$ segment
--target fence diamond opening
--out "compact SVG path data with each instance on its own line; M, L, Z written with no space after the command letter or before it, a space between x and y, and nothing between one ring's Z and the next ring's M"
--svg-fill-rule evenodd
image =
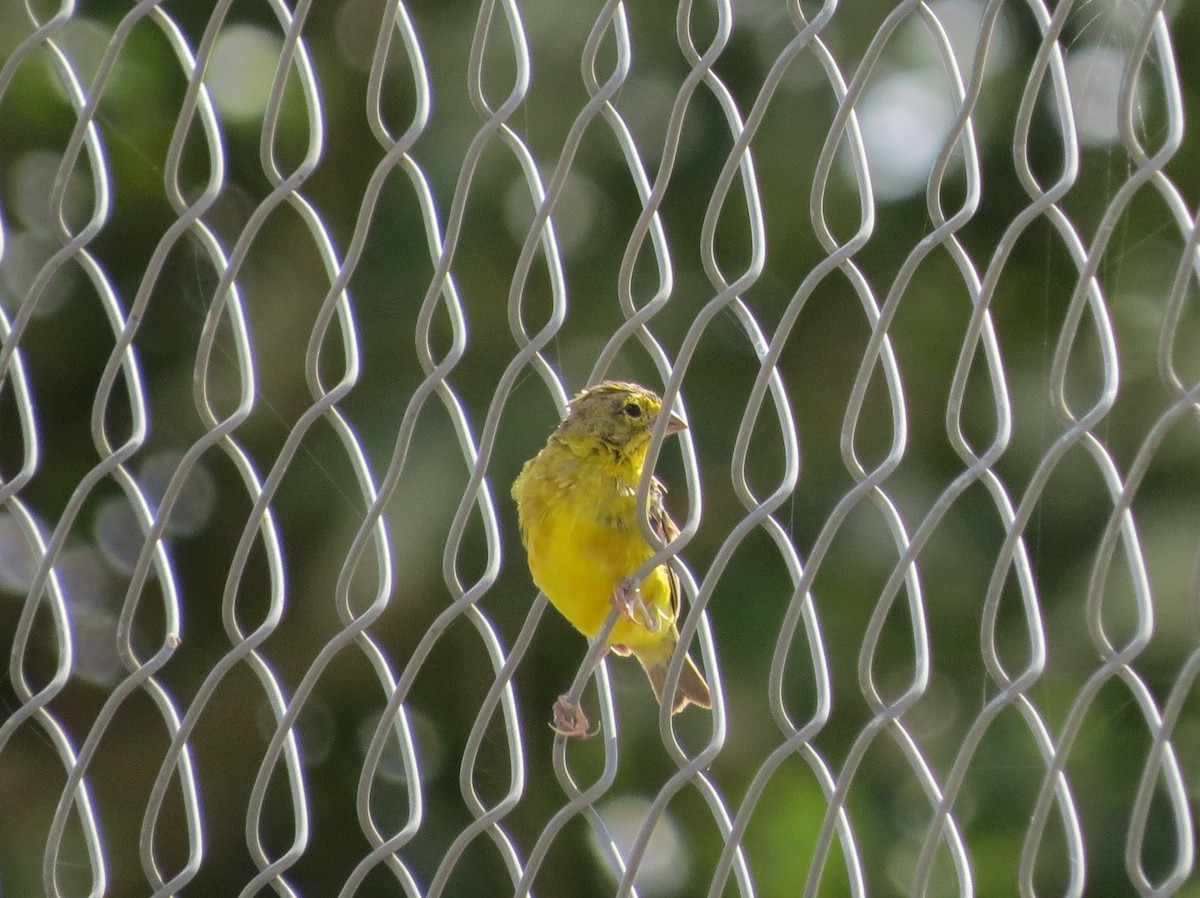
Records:
M33 895L1199 895L1193 817L1199 783L1200 307L1200 148L1183 115L1200 97L1200 66L1172 46L1200 30L1197 4L1114 0L807 3L750 1L552 2L9 2L0 9L0 626L10 661L0 700L0 895ZM610 658L587 678L588 645L536 595L521 553L508 486L579 387L607 376L638 380L660 391L691 427L650 452L683 535L662 550L685 584L683 640L714 686L714 710L660 715L634 663ZM546 727L556 695L577 693L601 734L569 742Z

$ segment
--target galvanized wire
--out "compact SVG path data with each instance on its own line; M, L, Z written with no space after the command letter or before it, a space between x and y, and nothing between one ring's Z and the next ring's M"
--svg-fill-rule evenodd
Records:
M0 116L36 66L65 100L46 220L54 249L0 306L6 425L0 503L13 526L3 552L29 568L10 616L7 715L0 728L0 798L22 794L12 783L53 765L53 794L35 822L44 894L198 894L223 866L221 764L202 733L224 725L226 695L265 709L260 742L238 746L251 774L238 821L247 866L239 894L326 894L327 784L310 765L302 722L346 669L360 669L341 714L371 703L379 710L353 771L337 783L358 829L342 846L336 894L471 895L483 856L496 862L488 893L551 894L555 883L600 876L560 867L585 829L618 897L654 893L642 880L657 829L682 804L708 896L770 894L762 869L784 867L807 894L974 894L998 888L983 878L970 782L1000 721L1018 719L1038 764L1011 776L1036 783L1007 893L1085 895L1099 860L1075 766L1105 690L1122 689L1146 748L1113 747L1138 787L1122 818L1124 891L1167 896L1195 885L1194 770L1179 745L1200 663L1195 632L1173 656L1145 658L1169 602L1152 577L1137 501L1167 442L1198 419L1193 320L1200 265L1196 202L1167 170L1187 146L1183 89L1164 2L1113 4L1128 21L1113 148L1127 164L1091 227L1076 222L1079 192L1092 190L1068 66L1084 4L981 2L965 55L948 5L906 1L884 10L857 48L851 9L680 0L672 39L653 33L648 9L614 0L548 14L587 25L579 61L584 95L549 152L531 107L548 48L546 3L481 0L471 32L431 41L432 13L394 0L372 6L370 62L355 88L331 61L319 4L269 0L254 26L275 41L274 76L257 118L257 159L246 157L233 117L214 96L222 40L243 23L229 1L186 12L156 0L108 10L104 52L88 64L72 48L71 29L91 20L67 0L48 18L32 3L3 20L22 29L0 65ZM681 534L641 568L672 564L686 592L679 633L713 685L713 712L702 725L658 711L659 759L647 763L625 724L601 636L554 648L580 661L567 694L599 709L599 738L582 744L549 733L521 690L549 626L545 596L533 596L508 524L509 446L534 391L561 414L571 391L560 349L590 310L562 234L572 179L588 171L603 144L634 209L611 280L616 322L589 345L587 383L637 369L689 423L721 423L731 439L728 483L700 446L702 426L682 433L672 504ZM927 222L882 276L871 256L885 211L861 119L903 33L919 34L951 111L923 182ZM979 628L980 696L950 752L918 725L938 677L967 677L938 656L940 536L980 496L998 533L976 607L954 613ZM1065 707L1046 707L1052 609L1040 556L1049 484L1082 461L1105 506L1084 588L1073 595L1089 667ZM145 161L171 220L135 267L110 248L118 199L135 188L112 148L134 141L116 113L129 62L151 39L167 52L181 98L161 163ZM948 260L963 326L943 401L950 474L912 504L915 402L902 319L936 259ZM119 498L134 549L121 588L111 645L121 667L90 716L78 709L79 612L65 573L97 504ZM1028 398L1006 362L1003 281L1032 234L1060 251L1072 275L1045 287L1061 317L1046 359L1039 454L1023 479L1007 465L1028 424L1014 409ZM858 346L837 438L841 470L806 467L798 395L824 388L789 377L802 320L832 291ZM404 653L394 647L414 594L402 585L402 542L429 511L400 502L433 418L449 427L436 451L456 466L434 608ZM1170 294L1160 297L1154 363L1121 350L1113 273L1128 253L1127 223L1149 194L1175 242ZM77 408L56 410L88 422L87 462L53 500L62 442L48 413L46 340L67 357L71 303L104 317L104 365ZM1006 52L1006 16L1034 35L1009 135L1015 187L993 246L972 236L986 201L989 61ZM434 788L414 697L423 678L447 676L446 649L480 658L490 680L443 731L458 783ZM149 321L174 293L172 260L189 257L203 306L189 365L193 409L169 408ZM414 208L428 280L394 290L389 311L411 316L412 333L383 334L379 310L357 295L400 196ZM206 551L220 582L220 643L193 636L217 597L197 588L172 534L190 484L220 468L223 542ZM781 573L782 607L750 654L769 661L759 682L737 681L742 644L714 624L747 552ZM802 65L829 113L809 184L763 174L770 128ZM881 859L872 810L853 798L884 759L890 779L914 786L920 820L899 874ZM760 832L773 782L800 766L825 803L791 859L766 858ZM525 213L505 285L473 269L482 209L502 205L489 166L518 173L508 199ZM374 144L356 188L323 186L342 90L354 90ZM280 317L255 261L286 219L290 254L321 271L316 293ZM111 818L112 751L141 726L150 779L129 839ZM636 124L642 43L678 51L670 108L650 143ZM270 321L303 328L303 396L281 411L268 396ZM1129 447L1109 444L1130 361L1151 367L1162 405ZM692 387L715 339L751 382L739 411ZM670 203L695 192L686 130L701 120L710 179L701 220L680 226ZM881 530L871 552L887 566L878 589L837 560L865 519ZM604 806L662 758L636 828L620 833ZM850 576L864 612L857 646L830 622L830 579ZM845 482L803 544L789 515L811 483ZM778 43L755 80L725 65L741 27ZM330 495L343 523L304 543L294 494ZM143 464L158 438L187 418L167 483L152 487ZM330 626L301 667L281 647L300 619ZM337 550L336 577L312 611L307 556ZM262 184L232 236L222 209L248 169ZM808 238L817 258L793 284L771 266ZM772 202L804 208L810 232L772 227ZM437 111L465 86L471 121L441 126ZM52 282L82 273L65 312L46 312ZM658 429L637 499L647 505L651 468L675 449ZM403 404L389 425L361 412L364 395L381 409L394 390ZM0 248L14 258L15 214L0 204ZM531 598L516 618L499 602L518 582ZM778 732L748 734L751 698ZM367 4L348 0L341 23L365 28ZM316 445L337 456L307 485ZM738 505L705 506L718 480ZM272 445L255 426L265 415L284 431ZM379 368L378 342L409 380ZM82 215L73 194L81 171L90 185ZM465 144L447 176L444 140ZM765 447L779 456L768 477L757 460ZM854 683L835 671L857 652ZM494 335L502 294L509 335ZM687 558L708 540L701 572ZM330 210L352 188L351 213ZM553 777L530 762L548 753Z

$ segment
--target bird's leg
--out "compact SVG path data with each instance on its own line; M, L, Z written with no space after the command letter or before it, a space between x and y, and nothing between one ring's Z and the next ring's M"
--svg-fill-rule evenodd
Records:
M559 696L553 707L553 721L550 725L555 732L567 738L588 738L595 735L600 730L589 731L590 724L579 702L572 702L567 694Z
M571 701L569 694L561 694L553 705L551 729L566 738L590 738L600 732L600 727L590 731L590 723L579 702ZM607 652L606 648L592 663L588 672L589 678L602 661Z
M625 577L616 584L612 598L612 604L622 616L652 632L658 632L661 628L661 621L658 616L652 614L650 609L646 605L642 597L639 584L631 577Z

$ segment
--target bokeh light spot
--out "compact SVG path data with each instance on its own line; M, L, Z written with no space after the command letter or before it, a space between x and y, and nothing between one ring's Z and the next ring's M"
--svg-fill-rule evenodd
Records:
M875 195L884 200L902 199L922 189L926 184L934 162L953 121L953 109L944 91L928 76L912 72L898 72L867 88L856 107ZM850 174L850 158L844 156L846 172Z
M1086 145L1101 146L1109 144L1118 138L1118 112L1120 92L1125 64L1125 57L1115 48L1097 45L1092 45L1070 52L1067 62L1067 78L1073 112L1080 140Z
M977 0L939 0L931 4L932 9L943 27L954 53L963 81L967 81L975 61L975 55L986 8L986 4ZM1014 37L1011 16L1005 8L997 14L995 23L987 41L987 73L992 76L1008 69L1013 58ZM927 26L917 15L909 19L913 26L927 31ZM941 63L929 54L931 65L941 69Z
M113 568L124 574L132 573L144 543L145 538L136 516L127 499L123 497L114 497L104 502L97 512L94 528L97 545Z
M436 780L444 764L445 747L443 740L434 723L422 713L408 709L408 719L418 761L418 777L423 784ZM400 744L393 727L389 727L377 768L377 774L380 778L397 783L408 783L409 772L405 764ZM378 728L382 712L378 711L368 715L361 720L357 731L358 743L362 754L366 754Z
M331 753L335 741L336 729L335 721L327 703L319 695L311 694L301 709L293 728L299 742L301 761L305 767L317 766L327 760ZM270 705L265 702L259 706L256 715L256 722L260 733L265 740L271 740L277 728L276 716Z
M61 29L55 31L54 38L56 44L67 58L82 89L86 93L99 70L101 62L111 40L111 31L95 20L82 17L72 17L66 21ZM52 76L55 91L64 99L69 99L70 95L56 71Z
M55 563L55 570L66 600L74 643L72 674L78 678L100 686L113 686L125 673L117 650L119 597L117 582L107 567L103 556L92 546L66 549Z
M677 825L668 813L664 813L654 826L634 880L640 893L650 895L677 895L686 883L690 866L682 838ZM622 858L628 860L635 840L649 814L651 802L640 797L626 796L612 799L599 806L598 810ZM590 832L591 848L608 868L607 856L595 833Z
M191 536L200 531L209 521L216 507L216 488L211 474L203 464L197 463L192 468L171 509L166 528L167 534L177 536ZM181 454L170 452L159 452L147 458L140 469L140 483L151 503L157 507L165 494L170 481L182 459Z
M116 647L118 622L116 615L101 609L85 607L77 608L71 606L70 617L74 646L72 662L72 674L79 679L98 686L111 687L122 678L124 671Z
M17 518L8 511L0 513L0 590L21 594L26 592L31 584L37 567L37 555L27 539Z
M9 201L8 207L14 219L30 231L45 235L54 234L53 223L60 215L69 226L79 223L87 207L90 191L87 183L77 167L67 176L61 209L51 210L49 204L58 172L63 160L62 154L45 150L33 150L20 155L13 163L11 179L7 182Z
M603 198L601 190L589 177L572 172L567 177L552 213L552 219L559 247L565 257L578 257L600 248L602 241L597 241ZM505 202L505 223L514 242L523 243L526 238L536 210L527 185L523 179L518 179L509 190Z
M228 28L217 39L209 66L206 81L220 113L228 118L245 120L261 117L267 103L282 49L282 41L266 30L249 25L236 25Z
M39 274L60 246L53 238L26 231L14 233L6 243L4 255L0 260L0 300L6 308L15 311L30 299L32 290ZM44 317L52 314L61 308L70 295L75 269L69 265L60 268L43 286L34 299L36 303L33 313L35 317Z

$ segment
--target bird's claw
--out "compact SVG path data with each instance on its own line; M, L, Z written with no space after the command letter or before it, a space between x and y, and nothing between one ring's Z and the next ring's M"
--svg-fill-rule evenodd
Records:
M623 617L653 633L658 632L661 628L662 622L659 615L653 613L643 599L639 584L631 577L626 577L616 584L612 598L612 604Z
M549 726L558 734L568 738L590 738L598 733L600 729L589 731L589 722L579 703L571 701L568 695L560 695L553 706L553 721Z

